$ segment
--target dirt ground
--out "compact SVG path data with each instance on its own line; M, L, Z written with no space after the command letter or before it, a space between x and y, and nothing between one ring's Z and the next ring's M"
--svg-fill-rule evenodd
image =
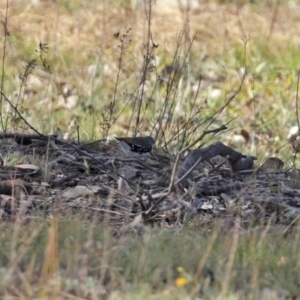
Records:
M49 142L38 138L29 140L28 146L16 139L2 139L1 148L3 164L1 168L1 215L3 219L25 218L43 212L45 216L59 212L79 211L89 216L96 214L108 219L112 226L125 226L134 227L141 222L152 223L159 223L169 226L180 225L194 217L209 221L215 218L223 218L229 220L237 216L242 218L244 226L257 221L269 222L270 218L277 224L286 225L299 213L298 173L285 169L282 165L259 168L255 166L249 170L234 171L223 157L217 156L202 162L190 173L185 183L176 184L170 189L174 174L176 157L155 148L148 158L141 160L126 158L116 141L107 142L99 141L87 144L79 144L72 141L53 139ZM179 160L178 170L183 166L189 154Z

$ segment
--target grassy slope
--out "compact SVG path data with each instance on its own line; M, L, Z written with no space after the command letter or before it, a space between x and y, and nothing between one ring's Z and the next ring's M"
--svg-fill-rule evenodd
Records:
M23 112L33 125L45 132L60 130L65 133L72 120L77 120L83 138L99 138L103 135L135 133L137 105L141 101L143 118L137 130L141 134L152 132L159 114L166 99L173 102L172 119L165 130L167 137L172 136L177 127L195 107L202 110L193 121L200 123L219 109L240 84L242 69L246 66L248 75L241 91L226 109L217 115L216 125L229 122L234 118L230 126L237 134L242 128L250 133L251 144L247 146L247 151L269 154L286 142L286 136L290 126L296 123L295 109L298 63L298 33L297 11L291 4L269 5L265 2L259 5L219 5L209 2L189 11L180 10L175 6L159 4L153 6L150 27L152 39L148 51L147 44L148 25L144 5L139 5L134 9L129 5L118 6L112 1L90 1L86 3L79 1L57 3L49 1L42 2L38 5L28 5L26 1L19 1L17 5L11 4L8 15L8 26L7 49L4 66L5 74L4 90L6 95L11 96L20 89L20 81L16 78L23 73L27 60L37 59L37 66L27 80L25 92L21 93L19 103L23 105ZM150 57L146 74L146 81L142 81L146 52ZM48 52L36 52L40 41L48 45ZM51 70L46 72L40 60L40 53ZM179 67L173 85L169 85L174 72ZM195 94L201 75L200 94ZM173 73L165 71L168 65L173 65ZM111 115L115 122L106 128ZM24 125L17 122L13 129L18 129ZM156 57L156 68L151 68L154 64L152 57ZM186 103L191 103L195 98L195 104L191 107ZM110 114L109 103L114 103ZM152 41L159 46L153 49ZM120 33L119 38L114 37L114 33ZM131 107L135 107L133 117Z
M145 95L141 97L140 87L147 36L147 21L143 5L134 10L128 5L117 6L115 1L44 1L36 6L24 0L10 5L8 16L8 31L4 67L5 74L4 89L6 95L16 102L15 92L20 90L19 75L23 73L27 60L37 59L37 67L26 79L26 91L22 88L19 100L24 116L41 131L48 132L60 129L65 133L72 119L79 123L83 138L100 137L107 128L103 125L109 116L109 102L115 101L112 117L118 117L107 134L134 132L136 116L128 127L132 108L137 99L143 99L142 111L145 115L140 126L140 133L150 132L167 95L175 101L173 120L166 129L169 138L177 126L190 112L201 106L201 113L193 120L198 124L220 108L241 82L241 69L246 65L248 72L243 88L230 105L217 115L215 124L223 124L235 118L229 125L235 133L244 128L251 135L250 145L237 144L240 150L268 155L286 142L286 136L290 126L296 123L295 105L299 62L299 32L298 11L292 4L270 5L264 0L260 5L236 4L225 5L208 2L188 13L172 7L154 7L151 19L152 41L160 47L146 51L159 59L157 69L147 73ZM206 299L272 299L280 298L278 292L287 292L297 296L299 289L299 235L297 231L285 237L284 230L261 227L247 231L222 230L218 235L218 224L207 227L199 221L185 226L183 230L141 228L141 232L117 233L102 229L105 225L86 220L81 216L74 220L49 223L42 218L25 224L2 225L0 258L1 262L1 294L17 298L30 299L99 299L107 294L112 299L180 299L192 297L202 288ZM214 284L208 283L196 272L200 262L210 268L217 278ZM46 72L36 50L40 41L48 45L48 52L41 52L51 69ZM10 130L22 130L24 124L8 113ZM177 75L166 71L166 65L176 66L177 61L181 68ZM203 77L193 108L188 105L194 99L200 73ZM67 97L62 100L63 87L67 87L75 98ZM188 282L182 287L176 286L176 278L185 277ZM167 91L171 76L177 77L169 95ZM289 146L284 154L278 154L286 160L293 154ZM123 43L112 35L118 32L125 34ZM168 82L157 85L158 74ZM180 265L186 270L180 274L175 270ZM186 51L193 36L194 41L190 52ZM120 66L120 48L123 44L124 49ZM1 3L1 12L6 11ZM230 139L232 131L227 134Z
M299 231L285 236L284 229L268 227L260 227L247 231L240 229L238 224L232 229L225 229L217 223L208 229L204 222L196 228L190 224L182 230L140 227L132 230L109 230L103 223L91 222L83 222L81 216L70 221L53 219L50 223L43 221L32 221L24 227L20 223L2 230L1 240L3 245L0 252L1 266L1 294L5 291L9 294L27 299L72 299L71 294L86 299L98 299L106 295L110 299L141 299L142 295L148 299L183 299L182 297L202 296L206 299L277 299L281 293L286 293L290 296L298 296L299 286L299 260L298 256L299 242ZM210 283L209 276L203 276L203 266L213 272L214 281ZM263 293L271 293L275 298L263 298ZM181 286L179 278L185 280Z

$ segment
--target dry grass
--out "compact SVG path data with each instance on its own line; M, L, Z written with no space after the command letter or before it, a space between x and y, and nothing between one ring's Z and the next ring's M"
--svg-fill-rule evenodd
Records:
M224 223L216 222L208 227L205 223L197 224L198 228L190 223L181 230L141 227L129 230L111 230L103 223L84 220L79 216L69 222L58 217L49 221L33 220L25 226L17 222L12 226L2 228L1 240L3 245L0 252L1 266L1 294L7 296L2 299L87 299L141 299L142 295L147 299L157 299L162 297L166 299L193 299L193 297L207 299L281 299L279 294L285 294L292 299L298 295L298 266L299 231L296 231L286 237L284 230L279 228L275 230L271 226L257 227L251 231L242 230L238 221L231 230L225 229ZM207 228L214 229L211 233Z
M270 4L266 1L252 6L240 3L223 5L210 1L190 10L174 5L165 5L160 1L152 7L150 22L148 24L149 8L143 1L135 6L124 3L118 6L114 1L89 1L88 5L80 1L68 2L41 1L36 4L19 1L18 5L10 4L8 15L8 32L4 65L5 75L4 88L5 94L12 97L20 88L19 75L23 73L27 61L37 58L37 65L23 86L20 97L24 115L32 124L44 132L67 132L72 119L79 125L82 138L99 138L104 135L135 133L145 134L155 131L162 138L162 133L155 120L159 118L169 118L164 135L170 137L197 106L200 114L192 120L201 125L207 118L217 112L240 83L242 70L246 67L248 74L242 90L231 104L217 114L215 123L222 124L232 121L230 126L237 134L241 128L250 133L251 143L247 147L252 152L270 154L285 143L287 133L291 125L296 123L295 107L297 78L298 16L295 4L287 3L279 6ZM167 110L165 116L160 116L166 100L173 105L171 120ZM132 107L136 113L142 100L141 119L138 125ZM48 45L47 53L39 50L39 41ZM50 70L45 70L40 59L41 54ZM13 130L24 126L15 120ZM120 56L120 46L124 50ZM144 60L150 54L149 61ZM119 38L113 37L118 32ZM193 103L192 107L185 103ZM155 48L152 43L159 46Z

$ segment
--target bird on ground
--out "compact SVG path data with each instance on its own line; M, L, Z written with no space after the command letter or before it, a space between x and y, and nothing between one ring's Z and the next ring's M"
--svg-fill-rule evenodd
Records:
M155 143L155 140L150 136L147 136L143 137L116 137L116 138L119 142L122 149L125 154L130 157L138 158L147 156L152 150L153 147Z

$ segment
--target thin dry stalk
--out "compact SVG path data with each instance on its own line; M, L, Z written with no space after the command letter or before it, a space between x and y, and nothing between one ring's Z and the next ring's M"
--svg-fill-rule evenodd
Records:
M9 1L7 0L6 3L6 7L4 17L3 26L4 36L3 45L2 62L2 66L1 85L1 90L2 92L4 88L5 68L6 51L7 43L7 36L9 35L8 26L8 15ZM0 113L1 127L3 132L6 132L7 128L7 126L8 118L7 118L4 123L3 114L3 96L4 95L0 94Z
M233 265L237 248L239 238L240 228L240 218L237 218L234 229L233 230L233 234L231 248L230 247L228 262L226 267L225 276L222 283L223 284L221 294L221 299L225 299L229 287Z
M192 297L194 297L199 290L199 284L202 272L208 258L211 253L213 247L220 232L221 227L219 223L214 230L212 235L206 248L204 253L201 258L201 259L198 264L195 275L194 275L192 284L191 293Z
M278 12L281 0L277 0L275 5L274 8L274 9L271 22L269 32L267 38L267 44L269 43L272 37L274 31L275 25L277 21Z
M58 229L58 220L54 218L52 219L51 219L49 228L48 233L48 240L45 251L44 257L44 261L42 269L41 279L40 280L42 285L53 279L58 275L59 267L59 253L58 248L59 250ZM44 296L44 290L39 291L41 292L40 296Z

